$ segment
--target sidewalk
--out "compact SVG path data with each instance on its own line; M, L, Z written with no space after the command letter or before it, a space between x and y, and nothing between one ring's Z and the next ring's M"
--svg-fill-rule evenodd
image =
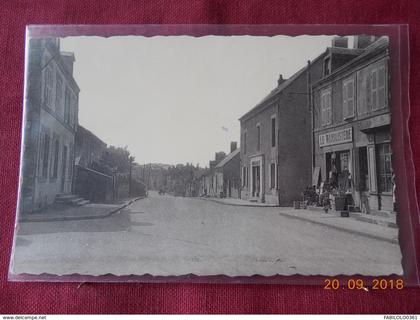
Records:
M398 245L398 228L389 227L378 224L370 223L349 217L346 218L342 217L335 212L324 213L323 211L304 209L280 208L279 214L291 218L309 222L316 224L334 228L338 230L371 238L378 240L390 242Z
M126 207L136 201L145 197L135 197L137 198L128 199L123 202L115 204L89 204L82 206L58 205L57 204L53 205L39 213L21 215L18 220L20 222L43 222L60 221L83 220L106 218Z
M341 231L391 243L398 244L398 228L391 224L385 223L377 223L377 216L375 221L367 221L366 219L362 219L363 216L352 213L349 218L341 217L338 212L332 211L325 213L322 209L294 209L291 207L281 207L271 204L251 202L246 200L227 198L197 198L200 199L233 206L254 207L277 207L280 215L290 218L308 222L336 229Z
M228 205L236 206L257 207L279 207L277 206L279 205L256 202L252 202L248 200L239 199L233 198L225 198L205 197L198 197L197 199L205 200L223 204Z

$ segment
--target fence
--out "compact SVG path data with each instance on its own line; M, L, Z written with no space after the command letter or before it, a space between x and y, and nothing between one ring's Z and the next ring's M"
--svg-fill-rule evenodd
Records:
M131 197L144 196L146 195L146 187L142 182L132 179L130 184L130 179L128 174L122 174L116 173L113 177L100 172L78 165L75 166L75 174L74 193L84 198L96 203L111 203L118 200Z

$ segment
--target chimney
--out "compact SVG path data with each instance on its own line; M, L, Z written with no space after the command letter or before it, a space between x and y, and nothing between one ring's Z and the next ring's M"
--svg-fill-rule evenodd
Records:
M346 37L337 36L332 39L332 47L347 48L348 48L348 38Z
M210 160L209 163L209 167L210 169L214 169L214 168L217 164L215 160Z
M66 67L66 68L71 75L73 75L73 64L75 60L74 53L68 52L61 52L60 54L63 62Z
M354 49L364 49L374 42L376 39L376 37L375 36L363 35L357 35L355 36L354 37Z
M231 142L230 145L230 151L231 153L237 149L237 142Z
M280 73L279 78L277 82L279 87L285 80L286 82L286 79L283 79L282 73L281 75Z
M221 161L226 157L226 153L222 151L218 152L216 152L215 155L215 161L217 165L220 161Z

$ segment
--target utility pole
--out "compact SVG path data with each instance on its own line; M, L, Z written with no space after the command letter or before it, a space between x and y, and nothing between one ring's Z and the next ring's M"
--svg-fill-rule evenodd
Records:
M133 156L129 156L129 185L128 183L129 191L129 197L133 196L132 195L132 165L134 161L134 157Z

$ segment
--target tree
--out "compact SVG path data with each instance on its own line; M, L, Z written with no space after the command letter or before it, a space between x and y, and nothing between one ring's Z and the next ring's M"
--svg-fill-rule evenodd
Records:
M130 164L134 161L134 157L130 155L130 153L126 146L123 148L119 147L109 146L103 153L100 160L101 164L106 166L119 173L129 173L130 169Z

